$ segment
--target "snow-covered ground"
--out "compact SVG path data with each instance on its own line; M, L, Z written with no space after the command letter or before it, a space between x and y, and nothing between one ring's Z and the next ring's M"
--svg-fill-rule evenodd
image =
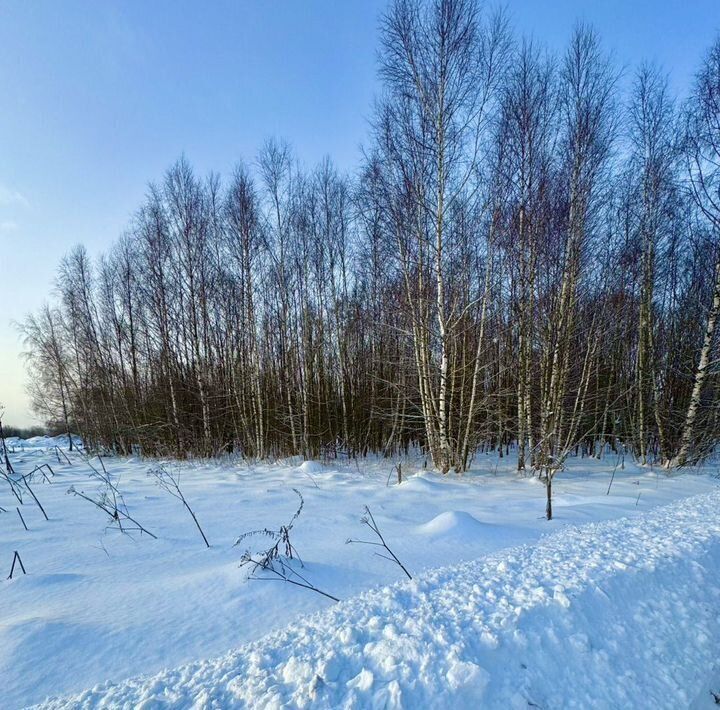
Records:
M59 447L65 449L68 445L68 436L64 435L50 436L44 435L32 437L25 439L13 436L6 438L6 443L8 450L14 453L19 453L34 450L40 450L47 451ZM72 436L74 446L78 448L82 448L82 440L76 436Z
M52 484L35 477L33 489L51 519L47 522L26 494L21 510L30 531L24 530L8 485L0 485L0 564L9 568L14 550L19 551L28 573L0 583L0 672L3 707L13 708L42 701L46 697L82 693L70 705L117 707L339 706L489 707L555 707L712 706L711 689L720 690L720 589L720 482L708 472L670 476L625 462L606 495L615 460L577 460L555 480L555 521L543 520L544 489L535 479L516 476L511 461L481 456L471 475L442 477L405 462L406 481L397 486L390 461L256 465L226 462L167 464L167 470L180 472L180 484L212 546L207 550L183 503L157 487L147 474L151 461L106 458L107 470L116 478L132 515L159 539L107 530L104 513L66 490L94 492L99 484L79 454L61 465L52 450L20 446L10 458L19 474L47 461L53 468ZM277 581L247 581L248 568L238 566L245 546L232 547L242 532L286 524L298 506L295 487L306 501L290 537L306 565L302 572L316 587L343 600L339 605L318 594ZM344 544L347 538L372 539L360 518L368 504L388 544L415 577L409 582L398 566L373 554L377 547ZM245 540L259 550L265 538Z

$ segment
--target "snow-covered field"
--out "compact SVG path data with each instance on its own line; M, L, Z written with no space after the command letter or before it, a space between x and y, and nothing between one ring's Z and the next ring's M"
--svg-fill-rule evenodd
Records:
M32 488L51 519L47 521L26 494L21 510L29 531L24 530L9 486L0 480L0 563L8 569L16 549L28 571L0 583L0 672L3 709L38 703L48 696L76 696L50 705L77 707L339 707L638 707L714 707L709 690L720 691L720 490L714 469L672 477L625 462L606 496L615 459L574 461L555 481L555 521L544 521L544 489L535 479L518 477L512 470L513 459L479 458L471 475L442 477L405 462L406 481L397 486L391 461L254 465L232 462L165 464L168 471L180 472L180 485L212 546L207 549L187 510L147 475L151 461L104 459L134 518L157 537L121 535L91 503L66 493L71 486L90 495L100 487L96 476L79 454L71 455L72 465L59 463L48 442L17 446L10 459L19 475L48 462L54 471L49 483L36 476ZM247 580L249 569L239 564L246 545L260 551L269 538L253 537L234 547L238 535L259 528L277 529L290 520L299 503L294 487L305 500L290 537L305 565L302 574L318 588L342 600L338 605L322 595L278 581ZM410 582L398 566L374 554L378 547L344 544L347 538L373 539L361 518L367 504L388 543L413 576Z

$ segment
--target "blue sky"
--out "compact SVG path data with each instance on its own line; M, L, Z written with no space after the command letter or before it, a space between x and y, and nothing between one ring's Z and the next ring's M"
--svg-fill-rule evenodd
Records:
M214 170L226 175L239 158L251 159L266 137L279 136L292 142L301 160L311 165L328 153L342 168L353 169L367 135L367 122L376 88L377 19L387 3L383 0L211 0L193 2L161 0L0 0L0 359L0 402L6 406L6 422L25 425L33 421L24 393L25 373L19 354L23 350L11 323L42 304L52 287L56 264L66 251L81 241L96 255L119 235L144 194L148 181L157 179L183 151L201 174ZM657 61L670 73L672 86L684 94L702 56L720 28L720 0L509 0L506 4L517 30L560 50L578 18L592 22L629 77L642 59Z

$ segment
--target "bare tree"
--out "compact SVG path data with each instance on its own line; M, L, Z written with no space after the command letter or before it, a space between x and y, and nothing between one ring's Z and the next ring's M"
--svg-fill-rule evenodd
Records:
M707 313L705 329L682 433L680 447L672 462L676 466L682 466L696 459L702 448L697 446L697 424L700 413L702 394L710 373L711 355L716 337L716 326L720 310L720 39L718 39L710 51L697 78L694 94L687 109L687 129L685 137L691 187L700 210L709 223L710 235L707 246L714 257L714 283L710 307Z

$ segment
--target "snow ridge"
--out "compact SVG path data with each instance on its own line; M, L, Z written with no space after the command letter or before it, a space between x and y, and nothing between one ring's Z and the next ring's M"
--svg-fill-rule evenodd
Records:
M454 707L527 708L530 703L542 707L687 707L710 690L707 679L720 668L720 489L636 517L566 528L543 538L538 544L511 548L468 563L427 571L412 581L369 591L223 656L117 684L104 683L71 698L49 699L38 708L260 708L289 707L345 708Z

